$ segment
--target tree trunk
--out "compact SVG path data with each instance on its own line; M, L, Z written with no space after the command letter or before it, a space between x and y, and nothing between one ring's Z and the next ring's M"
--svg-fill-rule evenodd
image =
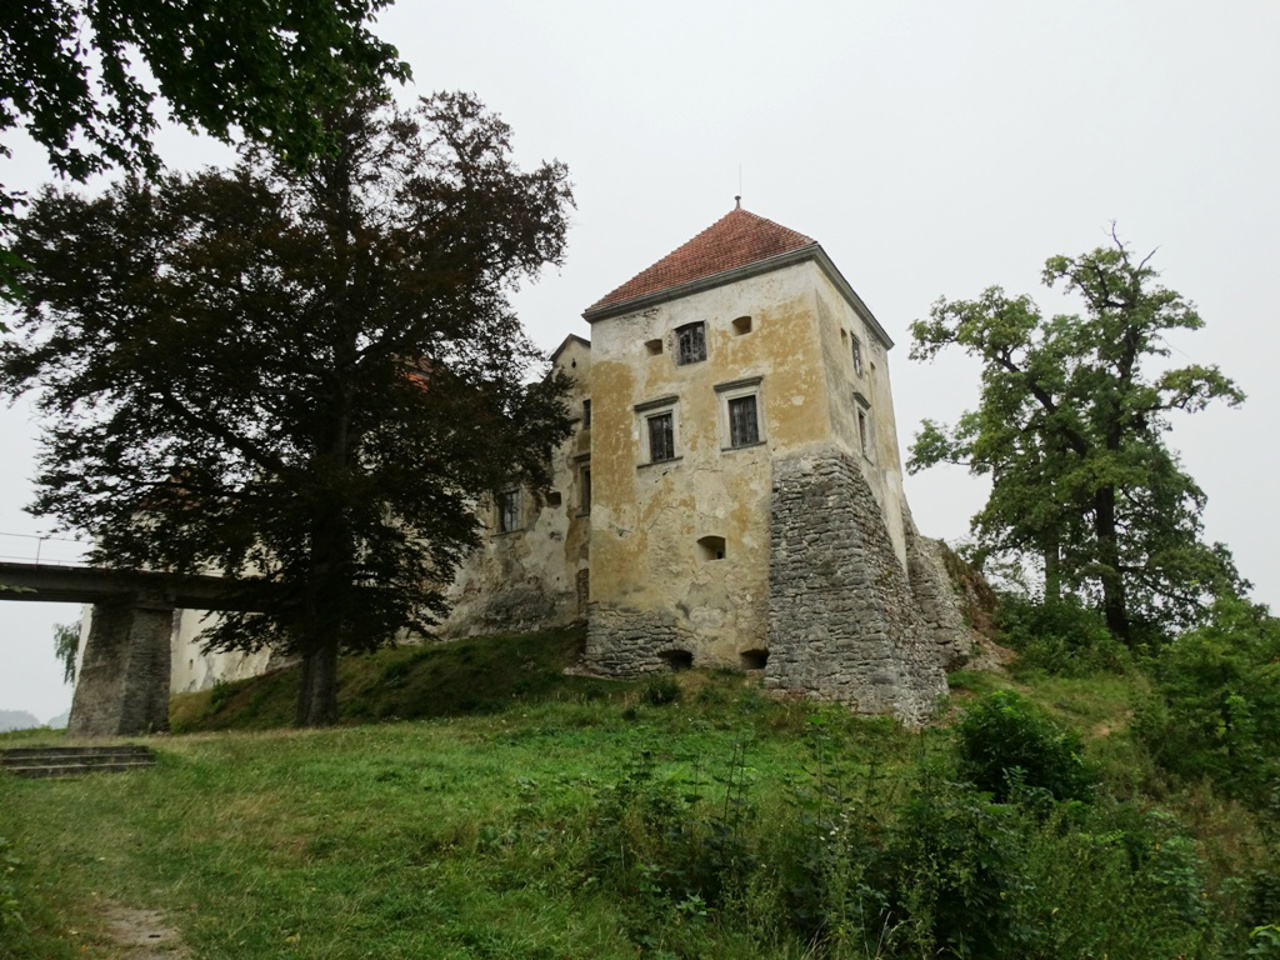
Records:
M1108 629L1123 642L1127 643L1131 640L1124 584L1120 569L1119 548L1115 514L1116 508L1114 487L1107 486L1099 489L1095 496L1095 532L1098 543L1098 554L1101 567L1100 577L1103 591L1103 612Z
M1045 548L1044 553L1045 580L1044 597L1046 605L1056 604L1060 600L1061 588L1060 553L1058 543L1054 542L1051 546Z
M336 637L328 637L321 644L308 650L304 655L295 722L296 727L314 727L335 725L338 719L336 694L337 688L337 661L338 645Z

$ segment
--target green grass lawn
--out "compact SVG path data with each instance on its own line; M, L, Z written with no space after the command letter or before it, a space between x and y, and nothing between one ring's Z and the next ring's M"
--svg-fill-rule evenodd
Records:
M191 731L153 739L160 761L152 771L55 781L28 781L0 775L0 835L12 843L9 878L25 921L11 926L0 956L29 957L110 957L114 948L102 933L102 903L162 910L196 958L430 958L800 957L815 955L804 940L768 924L769 911L753 907L773 892L743 888L715 907L645 889L643 863L639 889L624 889L609 879L616 856L633 857L662 838L642 835L650 823L675 823L675 812L643 806L674 803L699 824L707 844L724 840L724 826L752 831L761 849L807 809L802 800L834 786L845 800L902 795L930 757L950 749L945 728L909 733L888 720L852 717L842 708L767 698L741 674L680 673L677 701L666 681L615 683L562 675L582 636L551 633L392 651L343 664L344 725L319 732L269 729L289 716L294 678L283 674L174 700L174 729ZM1046 684L1046 700L1085 730L1097 755L1123 765L1124 697L1107 681L1075 693L1061 682ZM1217 844L1246 857L1245 825ZM962 676L957 696L994 681ZM0 738L0 747L34 741L30 734Z

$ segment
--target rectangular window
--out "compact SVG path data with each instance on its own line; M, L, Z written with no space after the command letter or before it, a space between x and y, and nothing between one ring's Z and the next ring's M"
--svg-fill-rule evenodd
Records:
M590 468L582 468L580 472L581 486L581 493L580 512L585 514L590 512L591 504L591 472Z
M747 447L762 443L765 439L765 424L761 421L764 409L763 392L763 377L757 375L714 385L714 390L718 396L719 414L719 434L723 450Z
M676 328L676 364L681 365L703 361L706 357L705 324L698 322Z
M855 374L860 377L864 374L864 365L861 341L856 336L852 338L852 355Z
M673 413L667 412L647 418L650 461L655 462L667 461L675 459L674 429Z
M592 418L591 399L584 399L583 404L582 424L584 428L590 427Z
M499 493L497 499L498 529L500 533L506 533L520 529L520 492L518 488Z
M748 395L728 399L728 410L731 447L739 447L759 443L759 434L756 395Z

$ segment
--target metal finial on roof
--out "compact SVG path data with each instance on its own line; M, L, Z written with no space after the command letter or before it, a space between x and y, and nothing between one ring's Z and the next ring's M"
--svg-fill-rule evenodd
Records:
M741 195L735 195L735 209L741 209Z

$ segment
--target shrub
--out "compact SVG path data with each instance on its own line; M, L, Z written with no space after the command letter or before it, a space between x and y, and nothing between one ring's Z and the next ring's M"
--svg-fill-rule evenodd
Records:
M893 907L888 929L895 931L893 939L908 947L912 956L1011 957L1023 954L1019 947L1026 934L1016 921L1024 882L1023 871L1024 850L1014 808L993 803L970 785L942 781L917 792L902 809L876 869L880 887L891 891Z
M1080 677L1106 671L1121 672L1129 668L1130 660L1127 648L1110 633L1101 614L1085 606L1076 598L1068 597L1052 602L1041 602L1024 597L1009 595L1001 599L995 616L1000 642L1019 653L1021 666L1041 669L1052 675Z
M1161 767L1184 779L1210 778L1226 793L1257 806L1280 775L1280 622L1265 609L1233 596L1216 601L1204 625L1189 631L1161 650L1152 665L1156 696L1138 706L1133 727Z
M960 776L1002 802L1010 800L1023 788L1044 790L1058 800L1088 800L1092 796L1095 773L1082 758L1080 737L1076 732L1061 729L1038 708L1016 692L1004 690L995 692L975 702L966 712L956 727L958 742Z

